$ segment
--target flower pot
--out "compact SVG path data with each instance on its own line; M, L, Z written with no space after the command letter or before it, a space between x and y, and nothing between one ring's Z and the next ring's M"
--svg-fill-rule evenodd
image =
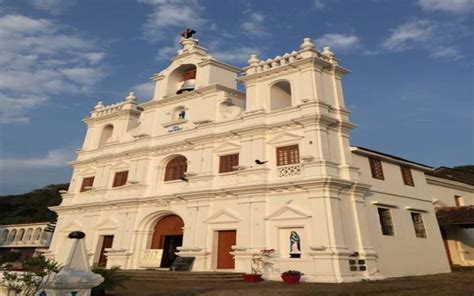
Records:
M263 281L262 276L261 274L243 274L243 278L245 282L252 283L256 283L262 281Z
M288 275L282 274L281 277L285 283L290 284L294 284L299 283L301 276L302 275Z

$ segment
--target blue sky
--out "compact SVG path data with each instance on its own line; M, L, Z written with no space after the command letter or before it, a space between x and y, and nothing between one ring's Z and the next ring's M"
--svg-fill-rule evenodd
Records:
M359 126L352 131L351 143L403 157L433 166L470 164L474 162L473 148L473 0L303 0L297 1L275 0L248 1L150 0L0 0L0 194L20 193L52 183L67 182L72 172L66 162L74 159L74 151L81 146L86 127L81 121L99 100L107 104L122 100L130 90L135 90L141 102L148 100L152 90L149 77L167 66L176 49L178 34L186 27L196 28L201 45L208 48L214 56L237 66L245 66L249 55L255 53L264 59L298 49L304 37L314 38L317 48L330 45L343 65L353 71L344 80L345 102L352 112L351 119Z

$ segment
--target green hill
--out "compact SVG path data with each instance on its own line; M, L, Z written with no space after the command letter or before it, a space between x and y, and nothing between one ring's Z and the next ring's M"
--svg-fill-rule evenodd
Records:
M40 189L35 190L31 192L19 195L12 195L0 196L0 225L13 224L44 222L51 222L56 221L57 215L47 207L59 205L61 203L62 199L59 192L61 190L67 190L69 184L53 184Z

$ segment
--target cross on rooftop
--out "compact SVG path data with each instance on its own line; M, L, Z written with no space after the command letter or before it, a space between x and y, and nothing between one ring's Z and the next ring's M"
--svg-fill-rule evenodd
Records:
M180 34L180 35L185 38L187 39L193 37L191 36L197 32L195 30L190 28L185 28L187 29Z

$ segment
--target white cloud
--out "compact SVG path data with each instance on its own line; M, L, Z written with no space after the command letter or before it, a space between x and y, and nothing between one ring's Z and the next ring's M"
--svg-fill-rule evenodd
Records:
M418 5L425 11L429 12L438 11L452 13L468 13L472 10L473 6L473 0L418 0Z
M325 4L323 0L313 0L313 6L314 8L319 10L325 8L326 5Z
M321 47L325 46L329 46L337 50L345 50L358 47L360 43L360 38L354 35L349 35L334 33L328 33L319 38L315 40L316 44Z
M32 4L34 8L47 11L55 15L59 14L71 6L74 5L75 1L71 0L32 0L31 4Z
M0 16L0 103L6 108L0 109L0 123L28 123L27 111L47 102L54 96L61 94L75 94L88 91L100 80L104 77L105 73L100 64L105 54L99 50L92 40L84 38L66 31L62 26L47 19L36 19L21 15L9 15Z
M241 25L241 29L245 32L251 35L259 37L263 36L268 34L264 23L265 21L265 17L263 14L255 12L249 12L246 19Z
M60 148L48 152L47 155L33 158L4 158L0 159L1 168L5 170L10 169L16 170L25 169L55 168L60 167L68 167L67 162L75 159L74 150L69 148Z
M435 29L435 25L431 22L426 20L415 20L401 25L394 29L389 37L382 43L382 47L389 51L401 51L412 48L413 46L421 44L425 42L431 38Z
M450 46L445 46L447 47L436 47L431 50L431 52L430 56L437 59L438 58L452 60L458 60L463 58L463 56L458 49Z
M131 89L136 93L137 98L142 101L146 101L152 98L153 96L155 84L151 80L150 82L146 82L135 86Z
M163 39L168 29L179 30L184 30L186 25L187 26L198 29L208 21L202 16L203 7L198 0L138 0L138 2L148 4L152 6L152 12L147 16L147 20L143 26L144 37L154 41Z
M239 47L241 48L223 49L219 49L221 50L216 49L211 51L212 55L216 57L218 59L229 63L233 63L242 64L246 63L249 58L251 54L257 54L257 56L260 52L258 48L248 47Z

